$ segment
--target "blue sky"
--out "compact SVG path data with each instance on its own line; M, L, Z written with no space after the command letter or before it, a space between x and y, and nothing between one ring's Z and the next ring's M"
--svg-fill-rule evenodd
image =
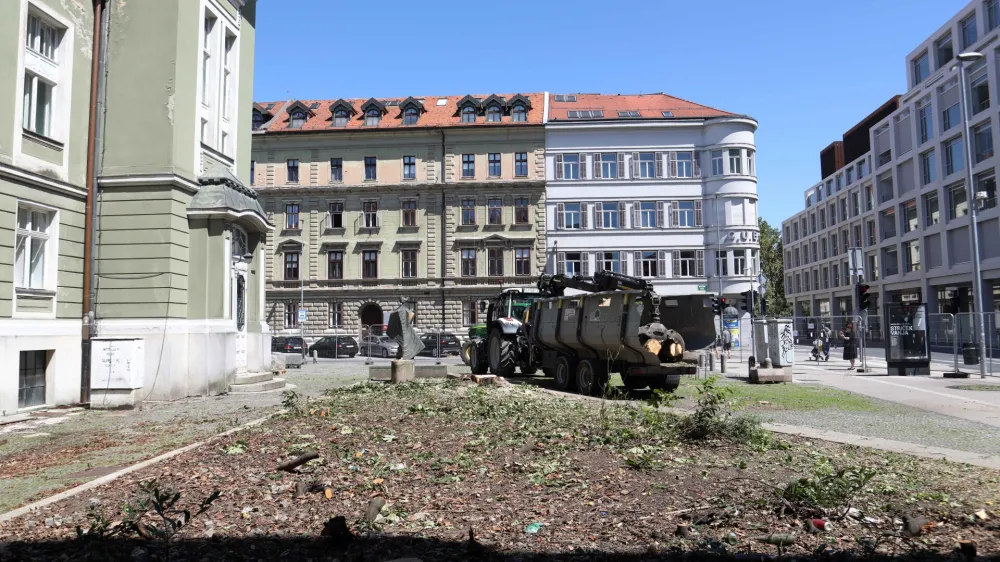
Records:
M598 2L591 0L548 0L520 3L485 4L440 0L429 4L384 0L370 6L327 0L259 0L258 9L254 99L370 97L524 91L625 93L662 92L726 110L751 115L760 122L757 134L760 214L774 225L803 207L803 191L820 179L819 151L896 93L905 93L905 56L968 3L964 0L842 0L837 3L783 0L720 0L710 3L678 0Z

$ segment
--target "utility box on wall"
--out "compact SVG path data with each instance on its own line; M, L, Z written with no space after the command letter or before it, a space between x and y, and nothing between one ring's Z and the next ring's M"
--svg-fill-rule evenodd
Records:
M91 408L133 408L139 400L139 394L143 388L144 358L144 340L137 338L92 338L91 343Z

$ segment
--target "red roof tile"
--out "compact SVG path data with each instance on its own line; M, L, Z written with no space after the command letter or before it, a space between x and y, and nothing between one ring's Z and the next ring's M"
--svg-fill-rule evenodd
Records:
M392 98L378 98L379 102L386 106L386 112L377 127L366 126L362 106L371 98L346 99L342 100L352 105L357 113L350 118L346 127L333 127L332 105L340 100L295 100L288 104L286 109L277 114L282 102L278 102L274 107L275 117L266 127L267 132L287 132L333 130L409 129L413 128L432 127L506 126L539 125L543 124L544 100L544 93L520 94L529 100L531 107L528 113L526 122L513 122L511 116L505 114L500 122L486 122L485 116L480 114L474 124L461 122L457 103L467 96L430 96L413 98L422 101L425 112L420 115L417 126L403 126L402 121L402 108L397 105L388 106L390 102L404 102L408 97ZM294 129L290 127L288 110L295 106L295 101L310 109L315 114L308 117L303 127ZM518 94L496 94L508 101ZM473 95L482 102L491 95ZM257 105L266 107L269 102L259 102ZM445 105L437 105L440 99L446 100Z
M706 118L730 116L735 114L660 93L634 95L608 94L575 94L576 102L555 101L555 95L550 95L549 121L568 120L568 111L603 110L603 119L620 119L618 111L638 111L642 118L664 119L663 111L670 111L673 118ZM638 120L640 117L630 117Z

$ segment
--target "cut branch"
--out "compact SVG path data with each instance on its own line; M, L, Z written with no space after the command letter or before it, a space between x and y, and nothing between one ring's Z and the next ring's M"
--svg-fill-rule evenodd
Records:
M303 454L291 460L277 466L274 470L277 471L285 471L290 472L302 465L312 460L319 458L319 452L312 451Z

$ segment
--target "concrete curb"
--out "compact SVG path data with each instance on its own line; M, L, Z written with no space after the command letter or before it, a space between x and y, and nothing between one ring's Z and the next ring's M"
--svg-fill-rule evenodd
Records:
M279 411L264 417L256 419L198 442L170 451L130 466L108 475L103 476L46 498L0 515L0 524L24 515L33 511L96 488L113 481L120 477L206 445L223 437L261 424L274 416L282 414L286 410Z

